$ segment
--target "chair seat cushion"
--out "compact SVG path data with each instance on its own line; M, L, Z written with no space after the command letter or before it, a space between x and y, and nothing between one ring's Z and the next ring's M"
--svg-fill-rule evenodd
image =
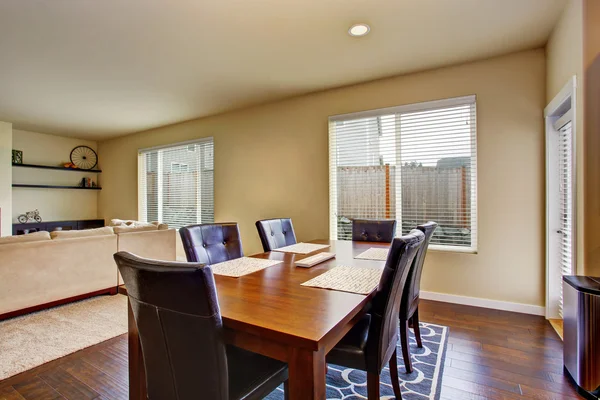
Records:
M366 363L365 350L367 342L371 320L371 314L365 314L356 324L327 355L327 363L335 364L357 369L366 370Z
M227 346L227 355L229 379L229 399L236 400L262 399L274 390L284 381L288 379L288 373L287 364L273 359L232 346Z

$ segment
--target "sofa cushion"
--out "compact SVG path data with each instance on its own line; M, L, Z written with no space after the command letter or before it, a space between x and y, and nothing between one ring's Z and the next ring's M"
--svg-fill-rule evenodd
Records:
M151 224L146 224L148 225L130 226L116 226L113 228L115 233L118 234L149 231L154 231L158 230L158 226Z
M168 225L166 224L162 224L156 221L150 222L150 223L134 220L130 220L112 219L110 225L114 227L118 226L123 227L130 227L149 226L153 225L159 227L159 229L168 229ZM166 225L166 227L161 228L162 225Z
M75 238L96 236L114 235L113 227L100 227L102 228L88 229L84 230L56 231L51 232L50 235L53 240L70 239Z
M27 242L50 240L51 238L50 233L46 231L38 231L40 232L35 232L27 234L22 235L8 236L0 238L0 245L5 244Z
M165 223L162 223L158 221L153 221L150 223L158 227L158 230L167 230L169 229L169 225Z
M111 226L128 226L133 225L133 224L138 221L131 220L113 219L111 219L110 227Z

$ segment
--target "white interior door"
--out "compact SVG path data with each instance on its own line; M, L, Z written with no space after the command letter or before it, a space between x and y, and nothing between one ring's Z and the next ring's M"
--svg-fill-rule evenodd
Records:
M546 260L547 264L546 315L547 319L555 319L562 318L563 304L562 279L563 275L571 275L576 273L575 244L576 239L575 220L576 190L575 181L575 114L575 78L573 78L549 105L545 108L546 130L546 231L547 245Z

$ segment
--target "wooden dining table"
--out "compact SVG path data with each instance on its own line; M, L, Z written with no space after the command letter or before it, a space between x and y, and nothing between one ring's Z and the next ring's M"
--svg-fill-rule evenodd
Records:
M339 265L362 267L383 268L385 261L354 259L356 255L372 247L388 248L390 244L365 242L315 240L310 243L328 244L330 247L305 255L286 253L274 251L251 256L281 261L281 263L238 278L215 275L219 304L223 322L226 343L288 363L289 368L289 400L325 399L326 354L333 348L365 313L365 307L374 295L374 291L367 295L303 286L301 284ZM136 324L129 306L129 369L130 399L147 399L143 358ZM337 257L310 268L295 267L294 262L320 252L333 252Z

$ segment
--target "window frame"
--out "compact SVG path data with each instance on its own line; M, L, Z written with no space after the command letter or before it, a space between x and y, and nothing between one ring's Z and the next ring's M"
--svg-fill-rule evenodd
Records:
M419 112L457 106L469 105L473 107L475 123L471 125L471 141L475 144L471 146L471 167L474 172L473 181L471 188L471 246L456 246L435 244L431 243L429 249L435 251L474 254L478 254L478 176L477 149L478 145L477 136L477 95L470 95L458 97L414 103L410 104L335 115L329 117L329 212L330 238L336 241L338 232L337 215L337 190L333 190L337 185L337 143L336 126L337 122L367 118L373 118L391 114L396 116L396 120L400 121L400 114ZM401 201L401 197L397 196L397 201ZM401 219L396 219L402 226ZM399 150L402 144L397 144ZM401 234L401 228L396 234ZM401 207L397 214L401 212Z

